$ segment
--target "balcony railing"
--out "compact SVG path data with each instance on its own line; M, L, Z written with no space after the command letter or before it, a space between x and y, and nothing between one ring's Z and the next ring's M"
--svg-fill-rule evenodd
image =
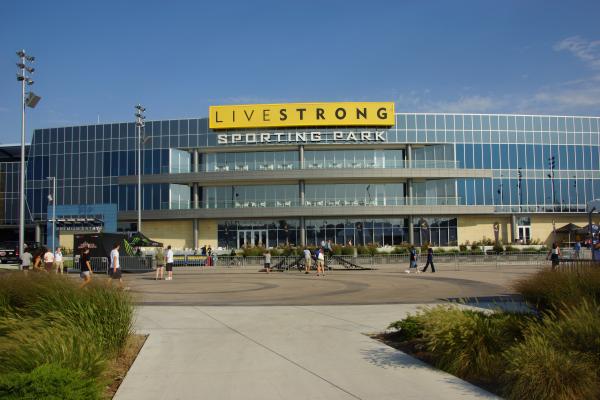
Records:
M227 201L211 201L199 202L199 208L204 209L259 208L314 207L361 207L394 206L419 205L433 206L448 205L463 205L462 198L458 197L415 197L411 198L403 197L387 197L389 198L367 199L307 199L303 203L299 200L267 200ZM194 208L191 201L181 201L161 202L161 209L167 209L176 210Z
M328 160L310 161L306 160L303 169L298 161L265 162L247 163L233 163L213 164L203 165L202 170L208 172L236 172L259 171L278 171L308 169L388 169L405 168L428 169L453 169L460 168L460 164L458 161L442 160L435 160L425 161L415 160L410 162L406 160L377 161L373 160L366 160L354 161L344 160L334 161ZM171 171L171 173L177 173L180 171ZM181 170L181 172L190 172Z

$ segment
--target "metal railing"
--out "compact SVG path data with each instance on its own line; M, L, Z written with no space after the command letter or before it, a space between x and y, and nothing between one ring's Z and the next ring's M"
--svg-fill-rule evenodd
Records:
M455 169L460 167L460 162L452 160L414 160L409 162L408 160L382 160L378 159L346 160L331 160L321 159L319 160L305 160L303 169L298 161L281 161L225 163L210 163L202 166L202 170L206 172L235 172L258 171L277 171L307 169L375 169L422 168Z
M294 207L361 207L392 206L417 205L463 205L462 197L387 197L385 198L338 199L308 199L303 202L297 199L281 200L264 200L232 201L212 201L200 202L200 208L210 209L237 208L271 208ZM189 202L175 204L171 209L176 209L189 208Z
M506 265L550 265L546 258L547 253L529 252L508 252L497 254L489 253L434 253L434 264L460 270L462 266L485 265L501 266ZM377 266L396 265L409 267L409 254L387 254L379 253L374 255L333 255L328 258L327 264L333 267L337 266L346 268L352 264L367 268L373 268ZM222 255L213 260L213 267L234 267L238 268L255 267L261 267L264 262L264 256L238 256ZM176 255L175 260L175 267L193 267L205 265L206 256L184 255ZM296 255L287 256L271 256L271 265L289 263L302 256ZM419 254L418 259L419 265L425 263L427 254Z
M120 267L122 272L143 272L152 271L155 267L154 257L150 256L121 256L119 259ZM90 257L90 263L94 273L108 273L110 263L108 257ZM75 257L73 266L73 270L81 272L81 266L79 262L79 258Z
M472 267L478 265L499 267L512 265L550 266L546 252L506 252L497 254L489 253L435 253L433 258L435 265L456 270ZM407 269L409 265L409 254L387 254L379 253L374 255L332 255L327 257L326 262L327 269L370 269L386 266L399 266ZM264 256L238 256L222 255L212 257L210 267L229 268L259 268L264 265ZM125 256L120 258L121 271L126 272L147 272L155 269L156 265L153 256ZM560 267L567 270L577 270L583 268L596 267L600 268L600 262L584 258L575 259L571 258L567 256L560 259ZM174 267L206 267L208 257L197 255L174 255ZM297 255L272 256L270 265L275 266L279 264L282 270L289 270L292 266L296 267L296 260L300 260L303 266L303 256ZM91 257L90 262L95 273L108 273L109 261L107 257ZM77 255L73 261L72 271L81 271ZM417 262L420 266L426 262L426 254L421 253L417 257Z

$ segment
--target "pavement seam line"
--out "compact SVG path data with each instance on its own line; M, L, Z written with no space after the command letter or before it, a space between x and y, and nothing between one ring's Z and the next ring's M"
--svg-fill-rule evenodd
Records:
M309 305L306 306L292 306L295 308L306 310L334 319L345 322L350 323L357 326L362 326L371 329L379 329L376 327L372 326L338 317L329 314L324 312L318 311L310 307L313 307Z
M193 307L215 321L248 340L294 365L308 373L327 383L332 386L341 391L358 400L363 400L363 399L325 378L314 372L282 354L261 343L213 316L207 312L198 307Z

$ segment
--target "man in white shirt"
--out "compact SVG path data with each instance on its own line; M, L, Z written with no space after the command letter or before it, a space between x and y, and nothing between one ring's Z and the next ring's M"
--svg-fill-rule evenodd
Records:
M21 267L24 272L27 273L30 268L32 259L33 257L29 250L25 249L24 253L21 256Z
M52 249L46 249L46 251L43 256L43 259L46 271L49 273L52 271L53 267L54 260L54 256L51 250Z
M63 274L63 265L64 265L63 261L63 257L61 249L61 247L57 247L54 256L54 262L55 272L58 273Z
M118 279L121 287L123 286L122 277L119 260L119 253L120 243L117 242L114 246L110 254L110 263L109 274L112 279Z
M325 274L324 270L325 264L324 250L322 247L317 250L318 251L317 260L317 275L318 277L320 272L324 278Z
M312 260L312 256L310 250L307 248L305 248L303 252L304 256L305 268L305 274L309 274L309 272L311 268Z
M174 257L173 251L170 245L167 247L166 260L166 270L168 275L166 279L167 280L172 280L173 271Z

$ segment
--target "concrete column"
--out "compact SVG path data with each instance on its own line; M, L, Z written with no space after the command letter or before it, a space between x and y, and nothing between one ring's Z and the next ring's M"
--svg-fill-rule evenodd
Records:
M194 218L192 221L193 223L193 243L192 247L193 249L197 249L198 248L199 232L199 220Z
M407 168L412 168L412 146L411 144L407 144L406 147L406 154Z
M42 244L41 243L41 225L39 224L35 224L35 242Z
M191 208L198 209L199 207L199 188L198 183L193 183L192 186L193 207Z
M305 197L305 184L304 180L300 180L299 183L299 198L301 208L303 205L304 207Z
M300 246L305 246L306 244L306 234L305 223L305 219L304 217L300 217Z
M407 203L408 205L412 205L413 203L413 180L411 179L407 179L407 195L408 193L407 199Z
M515 243L517 239L517 227L516 214L511 214L511 243Z
M299 163L300 169L304 169L304 147L305 146L301 145L299 147Z
M192 171L196 173L199 172L200 172L199 157L200 156L198 150L194 150L192 154L193 160L193 166Z
M411 215L412 216L408 216L408 220L409 238L409 243L412 245L414 245L415 241L414 240L414 225L413 216Z

